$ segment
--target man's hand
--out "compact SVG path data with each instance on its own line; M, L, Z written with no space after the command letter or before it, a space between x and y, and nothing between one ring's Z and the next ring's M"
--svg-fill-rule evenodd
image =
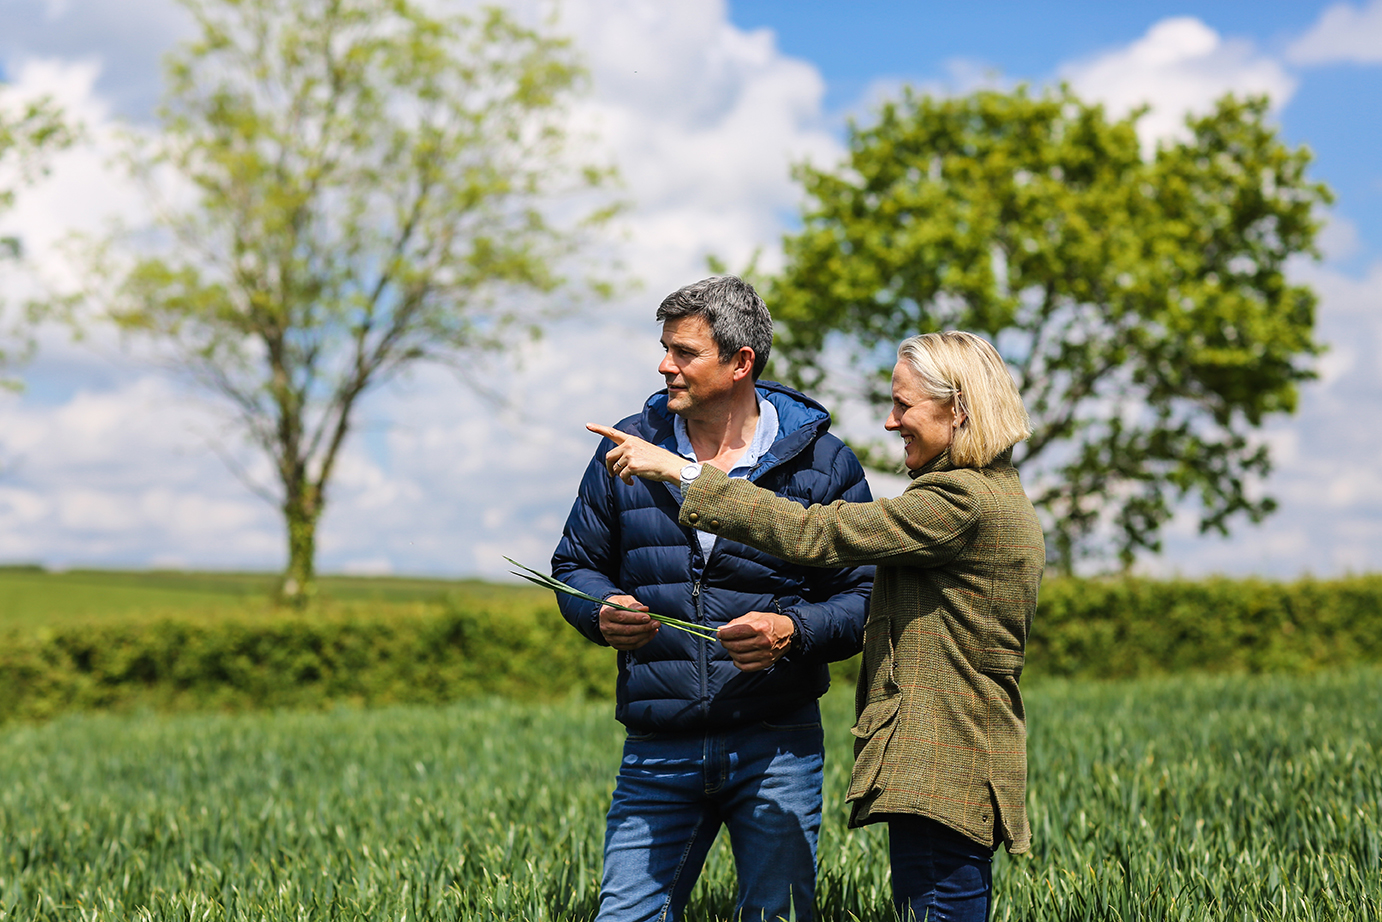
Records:
M645 613L649 608L628 595L614 595L606 601L639 609L639 612L629 612L602 604L599 614L599 627L606 641L616 650L625 651L635 650L649 643L659 629L659 624Z
M795 623L789 618L780 614L764 612L750 612L730 622L719 630L719 639L739 669L746 672L758 671L770 667L789 650L795 630Z

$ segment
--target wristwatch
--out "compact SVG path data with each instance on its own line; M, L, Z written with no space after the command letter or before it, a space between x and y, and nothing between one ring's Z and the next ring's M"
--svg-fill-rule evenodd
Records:
M699 476L702 470L703 464L699 462L689 463L682 468L680 472L680 490L684 494L690 487L695 478Z

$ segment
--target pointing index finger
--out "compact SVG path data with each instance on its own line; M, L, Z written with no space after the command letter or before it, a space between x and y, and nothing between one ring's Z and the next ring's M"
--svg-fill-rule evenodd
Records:
M586 428L590 431L594 432L612 440L617 444L623 444L628 438L627 434L615 429L597 424L591 423L587 423Z

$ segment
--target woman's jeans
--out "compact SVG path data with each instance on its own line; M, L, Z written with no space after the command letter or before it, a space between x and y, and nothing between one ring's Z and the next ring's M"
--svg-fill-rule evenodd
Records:
M774 724L759 723L720 732L629 734L608 816L599 920L671 920L680 918L707 854L722 824L728 828L738 877L737 919L812 918L824 759L819 709L814 703Z
M939 822L920 816L893 814L888 816L894 909L902 922L986 922L990 907L993 848L978 843Z

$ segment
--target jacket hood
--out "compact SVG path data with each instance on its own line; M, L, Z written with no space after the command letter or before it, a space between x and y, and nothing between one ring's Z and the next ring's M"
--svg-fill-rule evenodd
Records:
M772 403L778 414L778 436L750 474L750 479L755 479L764 472L792 458L829 430L831 420L828 411L815 400L780 383L760 380L754 385L758 395ZM637 419L636 428L630 426L629 431L650 442L675 451L674 414L667 409L668 392L664 389L652 395L646 402L641 415Z

